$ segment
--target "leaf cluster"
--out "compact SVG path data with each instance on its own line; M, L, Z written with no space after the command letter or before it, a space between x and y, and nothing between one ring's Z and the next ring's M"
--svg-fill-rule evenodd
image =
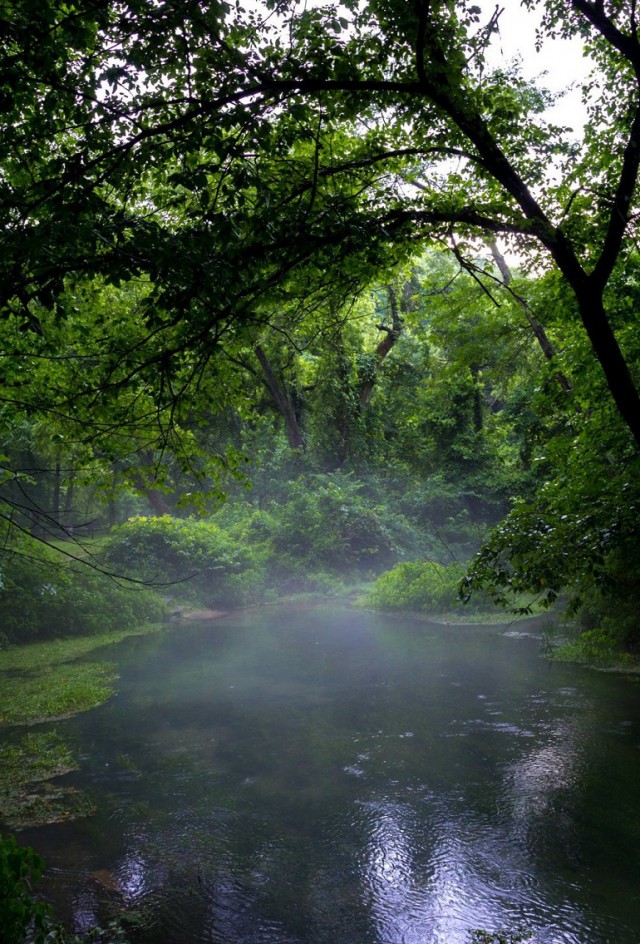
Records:
M33 898L33 886L40 880L44 867L44 860L29 847L19 846L14 836L0 836L0 898L2 905L0 912L0 939L7 944L24 944L28 934L32 934L33 941L40 944L44 941L50 914L50 908L46 903L37 901Z

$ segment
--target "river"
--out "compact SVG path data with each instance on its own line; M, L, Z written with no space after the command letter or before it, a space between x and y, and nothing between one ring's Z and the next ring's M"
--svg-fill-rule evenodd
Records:
M137 922L134 940L156 944L468 944L472 929L527 929L534 944L636 944L640 938L640 689L636 680L543 660L534 623L505 627L451 626L327 605L291 605L244 612L206 623L179 626L159 635L128 639L107 651L121 672L117 695L100 708L54 726L73 744L82 766L62 781L89 792L99 811L89 819L21 831L20 841L34 846L48 861L43 890L55 904L57 915L79 930L122 912Z

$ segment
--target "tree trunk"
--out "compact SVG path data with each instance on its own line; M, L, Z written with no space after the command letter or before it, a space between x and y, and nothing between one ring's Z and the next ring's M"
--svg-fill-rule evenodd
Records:
M71 471L69 475L67 487L65 492L64 505L65 524L68 520L73 512L73 505L75 486L75 472Z
M159 516L171 515L171 509L164 495L160 490L152 488L145 488L144 493L151 508Z
M297 417L290 397L285 385L278 380L268 359L261 345L256 345L255 352L263 371L265 383L273 399L276 406L284 419L289 446L293 449L303 449L304 441Z
M149 472L145 474L139 474L137 477L137 487L140 492L144 494L152 510L159 516L171 515L171 508L167 501L164 493L159 488L155 488L153 484L155 479L157 478L156 474L151 472L154 465L154 458L152 450L148 449L146 450L140 450L138 454L144 466L148 468Z
M61 525L60 518L61 481L61 466L59 461L55 462L52 504L52 517L57 525Z
M353 405L349 395L351 380L350 366L344 352L341 340L341 345L337 360L336 374L343 396L338 402L335 414L335 428L338 434L336 454L337 460L337 468L341 469L346 463L351 453L352 447Z
M555 357L555 350L543 326L535 317L525 299L514 293L513 296L520 305L545 357L550 361ZM504 285L508 288L512 279L512 273L503 255L499 249L495 240L490 238L487 242L495 262L501 274ZM567 392L571 391L572 386L569 380L561 371L557 371L556 376L563 389Z
M477 364L470 364L470 371L473 382L473 420L474 432L477 434L481 433L484 427L484 414L482 394L480 383L480 370Z
M582 321L605 376L610 391L620 414L629 428L640 449L640 396L632 378L629 369L607 317L601 293L589 291L589 287L584 291L575 291L578 301Z
M377 327L386 334L378 345L374 355L374 366L369 376L361 382L359 393L359 405L360 409L364 408L370 399L377 379L379 370L382 363L392 349L403 330L403 324L399 312L397 296L395 290L392 285L387 285L387 292L388 304L391 315L391 327L381 325Z

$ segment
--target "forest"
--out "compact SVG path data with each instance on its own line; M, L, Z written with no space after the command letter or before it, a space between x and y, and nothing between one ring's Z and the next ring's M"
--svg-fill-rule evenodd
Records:
M538 23L537 43L563 38L589 59L589 76L570 90L587 112L584 126L569 127L552 117L559 95L528 75L521 60L496 60L505 11L465 0L347 0L309 4L291 0L8 0L0 6L0 214L0 355L2 359L0 501L0 724L11 726L62 716L105 698L114 679L102 669L70 691L66 669L88 639L164 624L188 611L225 612L296 598L356 599L367 608L488 622L550 611L560 627L562 658L633 669L640 644L640 552L636 526L640 487L640 252L637 235L640 152L640 44L636 4L627 0L513 0ZM9 944L53 933L23 881L41 866L7 836L0 847L0 886L13 902L0 929ZM15 681L34 645L72 646L52 668L44 707L41 676ZM1 789L19 805L20 789L4 780ZM18 748L0 746L6 771Z

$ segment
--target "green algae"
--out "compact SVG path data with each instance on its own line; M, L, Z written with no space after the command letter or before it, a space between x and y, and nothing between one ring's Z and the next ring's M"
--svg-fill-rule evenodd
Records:
M113 663L80 661L82 657L95 650L116 643L129 636L143 635L160 630L160 624L149 624L133 630L125 630L97 635L54 640L13 647L0 653L0 725L30 725L71 716L98 706L114 694L117 675Z
M131 636L144 635L158 631L163 624L151 623L136 628L87 636L77 636L50 640L13 647L0 651L0 673L11 671L32 671L75 660L98 648L113 644Z
M78 765L68 744L56 732L40 732L25 734L16 740L0 744L0 822L13 829L58 822L91 814L95 807L84 794L72 786L59 785L49 782L77 769Z
M145 634L159 630L160 624L150 624L139 628L89 636L60 639L13 647L0 653L0 727L8 732L0 744L0 822L13 829L58 822L89 815L94 812L93 803L73 786L61 784L56 780L79 768L70 747L56 732L46 731L20 733L18 729L68 717L100 705L114 693L117 676L115 665L109 662L86 662L82 658L95 650L120 641L129 636Z
M0 693L0 725L29 725L67 717L92 708L107 700L114 692L114 683L117 678L116 667L109 663L79 663L54 666L33 674L15 675L3 678Z

